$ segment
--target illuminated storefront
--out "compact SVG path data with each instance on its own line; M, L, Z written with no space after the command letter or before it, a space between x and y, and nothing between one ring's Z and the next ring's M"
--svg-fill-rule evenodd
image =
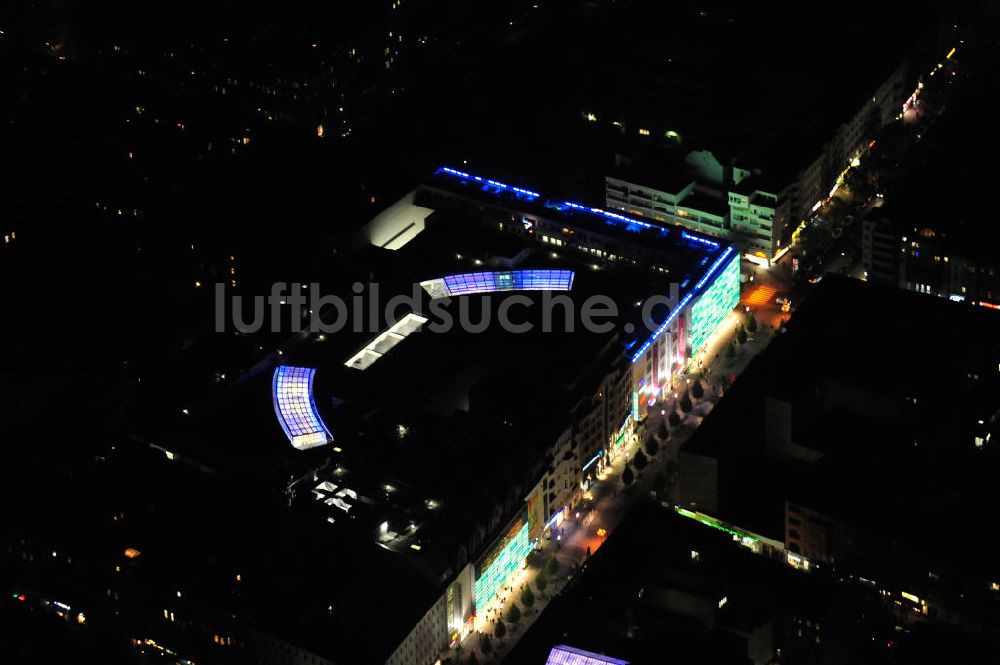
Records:
M544 500L544 491L545 477L532 489L525 501L528 513L529 529L529 540L536 542L539 540L545 527Z
M565 519L567 510L565 506L555 511L552 516L545 525L545 529L558 529Z
M500 590L522 566L528 555L532 550L532 544L529 535L529 524L524 515L517 519L500 540L476 566L475 593L475 606L477 615L492 601Z
M697 353L721 323L739 303L740 287L740 258L737 254L721 271L712 284L697 300L691 309L691 320L689 340L692 356Z
M809 559L795 553L788 551L786 554L786 563L793 568L803 571L808 572L812 569L812 565Z
M675 511L680 515L698 521L704 525L728 534L733 537L734 542L758 554L763 554L762 536L741 530L718 519L697 511L693 511L675 506ZM773 541L768 544L781 548L783 544Z
M604 452L603 450L599 450L597 454L593 456L590 460L583 465L580 472L587 472L589 468L599 461L602 456L603 456Z
M610 466L613 461L623 452L631 440L635 430L632 410L630 410L621 426L609 438L607 452L597 464L597 473L600 473ZM634 393L632 397L633 407L637 408L637 394Z
M728 246L710 264L700 278L681 299L655 331L631 354L633 395L632 414L636 423L641 423L656 402L665 398L668 391L673 390L678 377L677 373L706 342L739 303L740 283L740 256L733 246Z

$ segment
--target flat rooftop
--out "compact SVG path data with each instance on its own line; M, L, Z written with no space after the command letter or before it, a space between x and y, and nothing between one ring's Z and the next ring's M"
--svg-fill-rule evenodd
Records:
M673 281L679 283L682 295L688 292L714 260L726 252L730 245L715 238L689 231L680 226L643 219L557 197L549 197L461 170L444 167L434 173L425 185L491 205L565 224L575 230L590 231L640 247L650 247L659 254L657 260Z
M687 208L707 213L719 217L723 217L729 214L729 209L727 201L701 192L695 192L678 203L678 208Z
M378 357L360 370L348 361L385 333L391 322L367 323L371 311L364 306L362 329L293 334L274 352L258 356L230 378L213 381L216 388L181 411L169 403L143 439L174 461L210 468L263 491L278 491L297 477L293 511L301 524L288 546L306 546L311 529L323 535L317 542L335 543L323 576L330 599L335 607L360 607L364 603L351 597L346 579L393 579L394 597L407 600L377 618L386 657L456 573L456 553L479 524L503 523L523 507L519 499L538 481L549 461L545 455L580 405L593 398L599 382L615 363L627 363L627 346L651 334L640 327L632 338L620 333L624 322L638 321L639 303L679 282L684 293L696 293L704 274L729 246L675 227L656 226L571 202L440 174L431 178L432 185L506 204L634 242L652 242L673 260L665 272L646 265L597 260L583 253L551 247L489 227L447 209L421 213L420 230L400 244L366 241L341 258L340 273L377 285L379 306L394 296L416 295L416 301L397 307L394 317L412 326L378 348ZM533 331L515 335L494 324L477 333L457 326L438 332L405 318L412 308L427 314L431 301L421 282L450 275L492 271L506 273L519 270L569 271L574 275L568 295L578 310L570 328L556 309L551 331L543 330L540 314L545 291L516 291L532 304L514 309L513 318L533 323ZM316 369L312 388L316 409L333 438L332 444L305 450L292 448L272 407L272 378L278 365ZM324 616L318 604L269 612L263 604L250 613L277 635L334 656L332 635L348 635L370 616L361 611ZM578 316L582 301L593 295L606 295L619 307L611 330L585 331ZM465 304L473 324L486 312L495 320L504 292L488 300L479 296L453 298L445 308L457 321ZM334 292L348 299L356 294L341 281Z
M1000 437L1000 312L828 274L807 296L788 324L788 329L755 358L692 437L682 451L719 459L719 517L772 538L783 539L784 502L791 499L884 538L895 538L922 557L960 569L989 571L992 564L977 544L980 520L987 520L995 502L991 496L992 478L1000 469L995 446L975 444L976 438ZM810 451L810 459L779 454L767 446L767 403L772 397L791 405L791 442ZM963 548L949 549L955 542L964 542Z
M687 151L679 147L671 151L663 150L655 150L650 147L644 149L634 148L629 150L623 155L617 155L611 176L615 178L672 194L677 194L696 179L685 171L684 161Z
M744 635L774 619L784 610L814 617L832 602L829 590L833 582L797 573L784 565L753 554L734 544L731 536L677 515L674 511L651 502L638 502L561 593L551 600L544 613L528 628L504 662L542 665L547 651L557 644L565 644L628 661L634 665L662 664L666 651L679 662L720 663L749 662L746 643L733 634Z

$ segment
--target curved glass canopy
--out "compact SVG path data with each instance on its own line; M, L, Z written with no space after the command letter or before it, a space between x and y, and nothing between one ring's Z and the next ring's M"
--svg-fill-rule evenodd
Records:
M283 365L276 368L272 383L273 401L276 415L282 428L295 449L304 450L332 442L333 438L323 422L317 409L313 395L313 382L316 369Z
M567 291L571 290L575 272L570 270L534 269L507 271L490 271L455 274L421 282L421 286L434 298L505 291L523 291L538 290Z

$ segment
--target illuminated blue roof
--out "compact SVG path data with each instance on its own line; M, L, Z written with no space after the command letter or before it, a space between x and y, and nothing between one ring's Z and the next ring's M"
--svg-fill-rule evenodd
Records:
M475 181L482 184L482 190L488 192L507 191L527 200L533 200L540 197L539 193L525 189L508 185L498 181L471 174L448 167L441 167L437 172L450 175L463 179Z
M720 243L714 240L693 234L685 230L681 232L683 238L715 248L719 248Z
M567 270L530 269L528 270L502 271L493 271L447 275L443 278L448 295L457 295L515 290L541 290L570 291L575 272Z
M282 365L276 368L272 382L273 400L276 415L282 428L294 447L301 450L323 445L332 441L332 437L323 422L316 407L313 395L313 382L316 369Z
M604 210L600 208L584 205L570 201L554 202L546 201L546 206L560 211L566 208L583 212L603 218L608 223L619 226L631 231L637 232L641 230L657 230L664 236L669 233L669 229L663 226L625 216L619 213Z
M725 242L688 231L683 227L644 220L567 200L545 198L538 194L447 167L441 167L434 174L453 180L466 191L471 191L479 197L483 194L501 198L509 192L520 193L516 198L533 204L543 215L545 208L571 217L576 214L628 232L649 234L636 241L641 244L647 240L665 239L668 253L671 247L681 250L673 254L674 264L669 266L680 283L681 292L686 294L653 333L633 352L629 350L632 363L637 362L653 343L688 305L709 285L722 266L736 251L734 247ZM488 277L478 281L470 275L457 275L450 278L459 278L456 284L459 293L501 290L496 286L490 286ZM575 218L566 220L567 225L572 225ZM487 276L495 273L478 273Z
M730 245L715 261L696 284L693 290L687 293L670 313L664 321L648 338L638 350L631 356L631 363L636 363L648 349L692 299L709 281L722 265L727 258L736 250Z
M629 661L619 659L600 654L590 652L564 645L558 645L552 649L546 661L545 665L628 665Z
M482 192L496 196L505 193L513 193L518 200L538 203L547 208L561 212L573 211L580 212L599 219L606 223L631 232L648 231L657 231L663 237L677 233L682 240L693 246L703 249L718 249L722 243L707 237L696 234L678 227L642 220L600 208L581 204L572 201L544 198L537 192L517 187L448 167L441 167L434 174L447 176L463 183L475 183Z

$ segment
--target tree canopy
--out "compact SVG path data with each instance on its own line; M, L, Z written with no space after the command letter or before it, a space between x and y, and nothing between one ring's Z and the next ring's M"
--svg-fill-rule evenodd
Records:
M648 459L642 450L638 450L633 458L632 463L636 468L641 471L648 463Z
M522 617L522 614L520 609L516 603L512 603L507 613L507 617L510 622L514 623L518 623Z
M699 379L695 379L691 386L691 394L694 398L699 399L703 398L705 393L704 387L702 383Z

